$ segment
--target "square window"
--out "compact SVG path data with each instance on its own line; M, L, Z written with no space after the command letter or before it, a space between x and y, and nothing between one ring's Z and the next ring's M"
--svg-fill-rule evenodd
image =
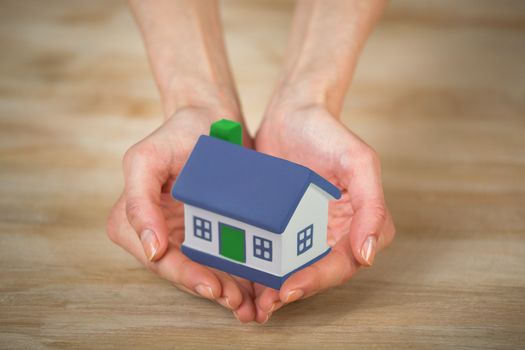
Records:
M205 240L210 241L212 240L211 229L211 221L201 218L197 217L193 217L193 228L194 236Z
M253 240L254 254L253 252L254 257L265 260L270 261L272 261L272 242L271 240L260 237L254 236Z
M313 245L313 225L309 225L309 226L302 230L298 232L297 237L297 255L299 255L305 252L310 249Z

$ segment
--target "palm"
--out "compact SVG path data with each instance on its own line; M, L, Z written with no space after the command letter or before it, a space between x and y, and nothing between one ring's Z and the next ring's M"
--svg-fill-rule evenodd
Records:
M272 130L275 126L270 123L262 125L256 139L256 147L258 151L289 160L305 166L315 171L340 189L342 193L341 200L330 202L329 213L328 241L332 246L343 236L349 232L350 225L354 211L351 198L356 195L359 188L351 186L352 178L343 167L349 162L352 145L361 146L362 141L345 128L323 109L312 109L287 116L288 120L284 126L280 124L283 129L276 133ZM281 137L277 139L273 136L278 135ZM301 125L298 129L297 125Z

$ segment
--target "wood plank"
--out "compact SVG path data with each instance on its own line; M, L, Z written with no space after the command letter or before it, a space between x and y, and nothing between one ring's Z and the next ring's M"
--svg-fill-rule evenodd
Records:
M377 149L382 157L386 195L398 228L398 236L392 247L378 256L375 267L361 271L348 284L279 310L267 325L240 325L227 311L210 302L189 296L149 273L127 253L112 244L105 236L105 218L122 187L121 158L127 148L159 125L161 111L140 38L124 2L102 0L86 2L53 1L44 5L35 1L3 1L0 13L0 304L0 348L224 348L228 346L248 349L265 348L462 348L513 349L525 347L525 44L525 3L521 1L394 1L365 49L343 115L344 122ZM286 1L224 1L223 12L229 50L251 132L256 130L282 59L293 3Z

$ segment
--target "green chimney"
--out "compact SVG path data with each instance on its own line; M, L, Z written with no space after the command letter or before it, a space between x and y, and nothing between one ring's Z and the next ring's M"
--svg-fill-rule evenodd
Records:
M217 121L212 124L210 130L210 136L230 142L238 145L242 145L242 129L241 124L227 119L223 119L218 121Z

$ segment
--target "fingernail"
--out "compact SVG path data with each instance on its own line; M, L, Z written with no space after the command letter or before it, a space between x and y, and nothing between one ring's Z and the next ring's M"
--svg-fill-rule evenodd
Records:
M229 298L227 297L223 297L225 298L220 298L217 300L219 304L220 304L225 307L229 309L232 309L231 305L229 301Z
M238 321L242 323L242 322L239 317L238 313L235 311L233 311L233 313L235 317Z
M212 289L210 286L200 284L195 287L195 291L200 295L206 298L210 299L214 299L214 297Z
M336 244L336 240L331 238L327 240L327 242L330 247L332 247Z
M146 229L141 232L140 237L141 242L143 246L143 248L148 259L148 260L153 261L157 252L159 247L159 243L157 238L155 232L150 229Z
M268 313L266 316L265 320L262 322L262 324L266 324L271 316L271 313Z
M273 303L269 311L269 313L273 313L271 312L275 311L276 307L277 307L277 303Z
M287 293L284 303L290 303L295 301L301 298L304 294L305 293L301 290L293 290Z
M368 265L370 267L373 263L376 251L376 247L377 239L375 236L369 236L365 241L361 249L361 255Z

